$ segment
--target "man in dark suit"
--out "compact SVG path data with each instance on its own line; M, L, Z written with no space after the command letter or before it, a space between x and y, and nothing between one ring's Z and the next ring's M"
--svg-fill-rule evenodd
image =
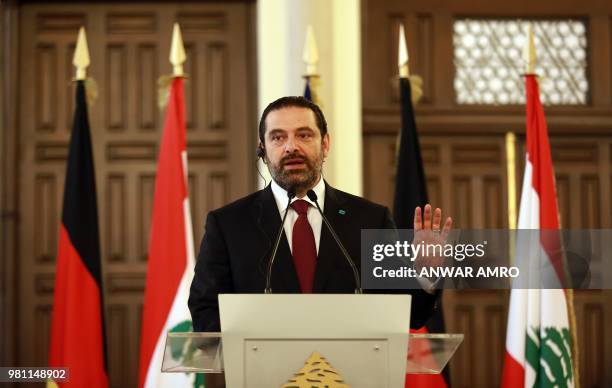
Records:
M351 268L326 226L314 203L305 194L311 189L317 194L319 205L359 268L361 229L395 228L387 208L333 188L322 179L321 171L330 148L330 138L324 116L317 105L301 97L284 97L270 104L264 111L260 122L258 154L267 165L273 180L266 188L209 213L191 288L189 304L195 331L220 331L218 297L222 293L264 293L268 260L288 202L288 192L295 192L284 226L284 231L272 269L271 286L274 293L354 293L356 285ZM421 327L435 308L437 293L414 288L405 292L413 294L411 327ZM425 207L424 223L421 223L420 208L415 217L415 228L439 232L441 215L438 208L432 218L431 207ZM446 231L451 227L449 218L443 227Z

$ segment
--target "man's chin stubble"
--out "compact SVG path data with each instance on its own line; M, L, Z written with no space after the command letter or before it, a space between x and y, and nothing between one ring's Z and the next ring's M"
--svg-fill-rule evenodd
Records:
M299 191L303 189L309 188L316 182L316 177L310 176L306 170L297 171L285 172L282 177L281 182L284 189L292 188Z

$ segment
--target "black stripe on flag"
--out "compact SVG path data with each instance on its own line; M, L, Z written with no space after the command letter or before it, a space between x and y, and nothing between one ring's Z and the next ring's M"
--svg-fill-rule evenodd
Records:
M76 82L75 110L68 156L63 202L62 221L72 244L89 272L98 285L104 327L104 310L100 252L95 173L93 161L93 154L84 81L80 80ZM105 367L107 362L106 339L105 330L104 329Z

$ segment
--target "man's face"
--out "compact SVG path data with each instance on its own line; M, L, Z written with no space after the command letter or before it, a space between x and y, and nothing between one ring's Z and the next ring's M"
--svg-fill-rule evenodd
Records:
M266 130L264 136L266 154L265 159L272 177L284 189L294 188L298 194L303 194L317 183L321 174L323 161L327 156L329 149L329 137L327 133L323 139L316 123L316 118L314 112L307 108L297 107L289 107L269 112L265 121Z

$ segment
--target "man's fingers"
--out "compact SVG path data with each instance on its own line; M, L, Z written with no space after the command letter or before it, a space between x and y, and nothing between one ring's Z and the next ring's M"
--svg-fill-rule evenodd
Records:
M452 227L452 224L453 222L451 217L447 217L446 221L445 221L443 229L445 232L449 232Z
M439 232L441 228L440 229L441 215L441 210L440 208L436 208L434 212L433 219L433 223L432 227L433 231L435 231Z
M427 229L431 229L431 225L432 211L430 203L425 205L423 220L423 228L427 230Z
M421 210L420 206L417 206L415 209L414 214L413 228L416 232L417 231L422 229L422 225Z
M452 224L453 222L451 217L447 217L447 218L444 224L441 235L442 236L445 241L452 227Z

